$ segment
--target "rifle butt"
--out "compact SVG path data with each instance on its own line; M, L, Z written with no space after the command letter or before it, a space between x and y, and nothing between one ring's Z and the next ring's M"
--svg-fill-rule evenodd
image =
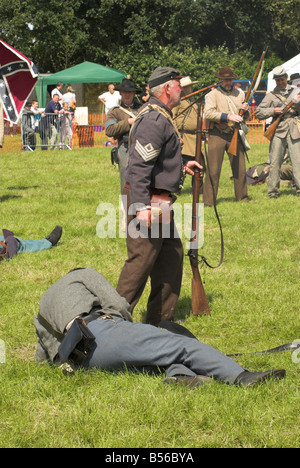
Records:
M192 311L193 315L210 315L210 310L206 295L204 289L201 278L199 272L198 274L193 276L192 281Z
M265 137L270 141L271 141L273 137L277 127L277 125L275 126L274 127L272 123L265 132L264 134L264 138Z
M238 154L237 147L238 149L238 127L235 127L235 128L230 145L228 149L228 153L232 154L233 156L237 156Z

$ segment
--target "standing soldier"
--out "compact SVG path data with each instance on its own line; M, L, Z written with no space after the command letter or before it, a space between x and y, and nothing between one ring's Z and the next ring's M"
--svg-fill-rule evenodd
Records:
M228 151L234 131L234 123L241 123L244 119L238 114L241 109L245 110L244 118L248 119L250 115L248 111L248 103L243 102L244 98L243 94L233 86L233 81L239 77L228 67L223 67L215 76L223 83L217 88L208 93L204 110L205 118L209 125L209 136L206 175L204 185L204 193L203 200L205 205L212 206L217 197L218 188L220 175L225 151ZM238 143L238 155L234 156L228 153L233 175L235 195L237 201L249 201L247 190L246 175L245 154L240 140Z
M184 168L182 162L180 138L172 120L172 109L180 103L180 96L182 89L180 85L180 75L177 70L167 67L157 67L149 79L150 95L149 101L142 109L137 116L131 132L130 154L128 167L126 171L126 184L123 193L127 198L128 207L132 210L129 214L128 219L127 247L128 257L122 270L117 287L118 293L128 301L131 313L143 292L149 275L151 279L151 293L148 301L146 322L156 326L161 320L173 320L174 314L181 287L183 260L183 249L181 241L176 231L171 210L167 211L165 218L162 214L161 225L156 217L153 202L154 197L165 201L164 205L170 206L172 202L172 194L179 192L183 179ZM191 161L186 164L185 169L190 175L194 175L193 169L196 165L201 171L202 167L196 161ZM130 226L135 225L137 229L131 233Z
M270 158L270 168L268 184L268 196L271 198L278 198L280 190L280 170L287 148L293 169L293 176L296 187L296 194L300 197L300 133L299 126L300 102L290 109L284 116L279 124L271 141L269 150ZM288 84L288 76L286 71L281 65L273 70L273 78L276 82L276 86L272 92L267 94L256 110L257 119L264 120L270 117L277 118L282 112L285 106L293 100L295 95L299 90L294 88Z
M129 145L129 133L132 125L135 119L135 116L140 106L134 99L137 90L134 81L130 78L124 78L121 83L119 90L121 95L121 104L110 109L106 117L105 129L107 137L112 137L118 140L118 148L117 157L114 161L118 164L120 175L121 192L123 190L125 182L124 173L128 163Z

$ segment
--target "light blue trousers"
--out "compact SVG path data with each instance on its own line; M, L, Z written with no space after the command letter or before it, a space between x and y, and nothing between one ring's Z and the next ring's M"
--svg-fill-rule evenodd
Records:
M15 236L15 240L16 238L18 242L18 253L29 252L35 252L43 250L50 249L52 246L51 242L44 238L45 239L35 240L23 240L22 238L18 237ZM4 236L0 236L0 241L5 241Z
M233 360L210 346L188 337L175 334L167 330L139 322L129 322L114 316L114 321L106 319L96 320L87 325L96 338L94 348L89 354L83 366L87 368L98 368L112 370L131 369L144 370L166 370L168 376L183 375L191 376L203 375L232 384L238 376L245 370Z

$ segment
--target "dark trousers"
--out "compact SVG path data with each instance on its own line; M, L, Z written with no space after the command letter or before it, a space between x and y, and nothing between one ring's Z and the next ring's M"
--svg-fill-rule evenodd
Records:
M174 316L176 306L180 292L181 287L183 264L183 247L175 226L173 219L166 229L166 233L161 229L155 229L155 237L154 230L148 229L144 234L134 238L130 236L130 223L134 222L136 216L127 214L127 222L128 230L126 242L127 242L127 253L128 257L121 272L117 287L117 292L126 299L129 304L132 312L142 294L149 276L151 281L151 292L148 300L146 322L156 326L162 320L172 320ZM130 206L129 189L125 187L122 194L127 197L127 210Z
M224 134L215 129L209 133L206 175L204 183L203 202L207 205L214 205L213 189L217 200L218 187L225 150L227 151L231 142L232 134ZM246 173L245 156L239 141L238 143L238 155L234 156L228 154L232 170L234 184L235 198L238 201L248 198L247 190Z

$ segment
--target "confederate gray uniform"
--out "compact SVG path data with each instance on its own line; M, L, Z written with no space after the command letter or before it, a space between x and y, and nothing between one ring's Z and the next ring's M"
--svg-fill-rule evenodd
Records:
M268 194L270 198L276 198L279 196L280 182L280 169L285 155L288 150L293 169L293 176L297 194L300 195L300 132L299 128L300 122L299 118L300 112L300 103L298 103L287 112L279 124L271 141L269 150L270 156L270 170L268 184ZM279 115L274 115L274 108L279 107L283 107L293 100L293 93L295 89L289 85L282 91L277 87L270 93L267 94L256 110L257 119L264 120L270 117L276 118Z
M131 141L129 163L126 172L127 184L123 193L127 198L128 208L132 204L138 212L151 203L151 196L155 194L170 197L179 190L182 182L183 170L180 141L171 119L172 115L170 109L155 97L151 97L148 104L144 106L145 112L141 111L136 120L131 133ZM152 227L143 235L133 238L128 230L127 241L128 258L121 273L117 287L117 291L129 302L132 312L143 291L149 275L151 279L151 293L148 301L146 322L156 325L162 320L169 320L173 318L181 287L183 260L183 247L172 218L168 225L160 225L153 236L154 231ZM128 228L135 217L134 213L128 215Z
M129 304L121 297L117 293L104 277L93 268L73 270L51 286L41 298L39 312L34 321L39 342L35 359L40 362L46 360L59 365L61 361L59 350L61 341L45 328L51 327L60 334L66 333L69 323L77 316L82 316L87 319L91 314L95 320L90 320L87 326L94 339L93 346L78 367L89 368L98 368L111 370L124 369L155 370L159 368L167 371L168 376L183 375L190 376L205 375L231 384L244 370L241 366L215 349L194 339L138 322L133 323L129 310ZM43 318L45 326L41 324L40 314Z

